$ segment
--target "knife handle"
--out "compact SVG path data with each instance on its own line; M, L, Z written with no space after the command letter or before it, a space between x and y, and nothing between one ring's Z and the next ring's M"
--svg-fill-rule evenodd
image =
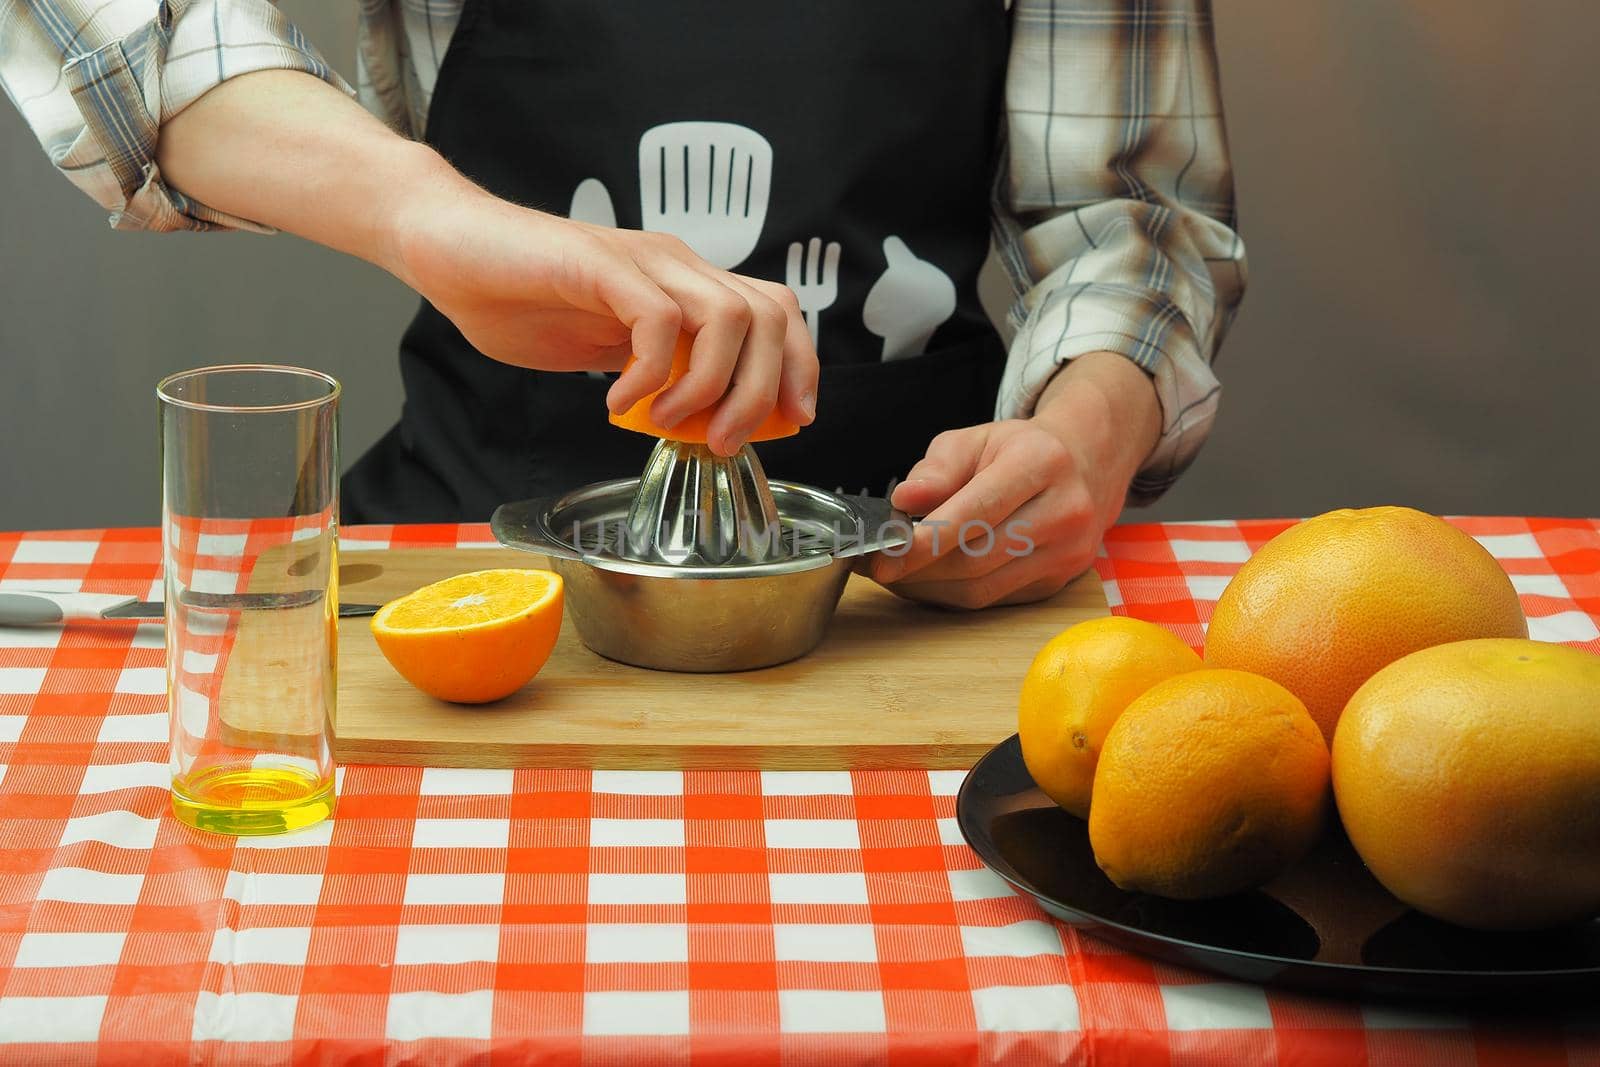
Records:
M105 612L139 600L134 596L73 592L31 591L0 591L0 625L15 626L32 626L53 625L69 621L102 620Z

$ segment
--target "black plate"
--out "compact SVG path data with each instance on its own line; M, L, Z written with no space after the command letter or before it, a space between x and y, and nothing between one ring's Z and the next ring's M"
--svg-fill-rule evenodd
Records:
M1471 931L1425 917L1399 903L1372 878L1341 834L1332 833L1305 862L1263 889L1209 901L1174 901L1117 889L1095 865L1085 822L1061 810L1036 787L1023 762L1015 735L988 753L966 777L957 800L958 823L965 839L987 866L1049 913L1118 946L1158 960L1200 968L1244 981L1371 999L1474 1001L1510 1006L1536 996L1541 1003L1600 995L1600 919L1539 933L1490 933Z

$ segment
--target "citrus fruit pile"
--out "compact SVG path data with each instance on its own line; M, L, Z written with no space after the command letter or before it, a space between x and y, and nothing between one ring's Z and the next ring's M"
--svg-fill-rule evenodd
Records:
M1165 629L1124 617L1081 623L1047 643L1026 675L1020 700L1019 730L1023 759L1039 787L1070 813L1087 818L1090 843L1101 869L1122 888L1183 899L1220 896L1269 882L1304 857L1326 829L1330 808L1373 875L1400 900L1435 918L1485 929L1530 929L1600 913L1600 656L1530 640L1516 591L1504 571L1476 541L1437 518L1404 507L1333 511L1293 526L1260 548L1225 588L1211 619L1203 661Z
M377 646L396 671L417 688L442 700L461 703L484 703L502 699L528 683L547 662L560 632L564 588L561 578L551 571L526 569L497 569L466 573L431 584L383 605L370 622Z

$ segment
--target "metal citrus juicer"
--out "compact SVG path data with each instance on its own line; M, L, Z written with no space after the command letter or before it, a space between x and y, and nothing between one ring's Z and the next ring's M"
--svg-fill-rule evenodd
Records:
M813 487L768 479L749 444L732 457L720 457L703 444L660 439L640 477L593 483L566 494L501 505L491 518L492 532L504 546L547 554L566 585L567 606L582 641L605 658L643 667L684 672L727 672L771 666L807 654L821 641L857 556L907 544L911 522L881 498L839 495Z

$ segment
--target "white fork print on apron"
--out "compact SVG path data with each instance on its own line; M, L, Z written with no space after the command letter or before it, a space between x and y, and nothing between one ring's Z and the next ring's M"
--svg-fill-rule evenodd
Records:
M841 248L839 242L830 242L824 251L820 238L812 237L809 243L809 250L804 252L801 242L793 242L788 246L785 283L795 294L800 307L805 315L809 332L814 347L819 344L820 312L833 304L837 296L838 265Z

